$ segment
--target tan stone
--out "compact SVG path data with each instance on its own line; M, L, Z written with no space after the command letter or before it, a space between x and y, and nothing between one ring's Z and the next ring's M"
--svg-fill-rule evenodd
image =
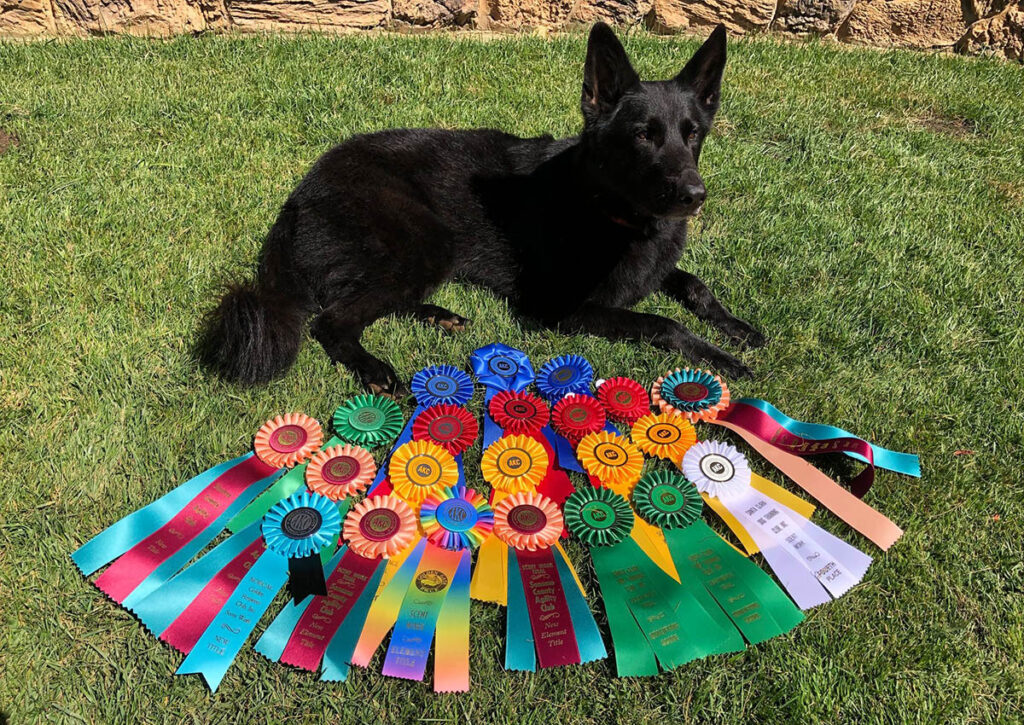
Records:
M126 33L139 35L166 36L183 33L193 33L208 29L209 25L200 3L193 0L53 0L56 30L67 33L76 34Z
M11 37L28 37L53 33L55 29L51 3L47 0L0 0L0 35L5 35Z
M963 34L968 24L960 0L859 0L847 20L839 29L838 36L841 41L883 47L935 48L952 46Z
M655 0L579 0L572 9L569 20L576 23L589 24L598 21L625 27L640 24L650 12Z
M781 0L771 29L801 35L832 35L846 19L854 8L856 0Z
M336 31L340 30L371 29L385 26L390 20L390 0L228 0L227 5L233 24L242 30L279 31L316 30Z
M486 0L487 12L491 27L503 29L518 29L542 27L550 28L563 26L568 20L574 4L573 0Z
M704 28L716 26L720 23L724 24L729 32L735 34L744 34L766 30L771 22L777 6L775 0L706 0L654 0L650 24L656 32L677 32L695 28Z
M1015 5L1010 5L994 16L979 20L970 26L965 34L957 44L957 51L973 54L991 54L1019 61L1024 61L1024 2L1020 2Z

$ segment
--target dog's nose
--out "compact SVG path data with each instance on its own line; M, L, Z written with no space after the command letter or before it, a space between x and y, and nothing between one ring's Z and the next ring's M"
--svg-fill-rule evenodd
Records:
M702 205L706 197L706 187L701 183L687 183L681 187L679 197L681 205L688 209L696 210Z

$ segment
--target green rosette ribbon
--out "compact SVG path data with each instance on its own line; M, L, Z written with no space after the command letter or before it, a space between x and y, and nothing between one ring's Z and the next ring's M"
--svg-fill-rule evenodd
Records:
M677 472L655 471L642 476L632 494L634 508L639 515L653 525L661 527L674 562L681 575L682 585L708 612L719 626L739 633L752 645L790 631L805 617L769 575L717 535L701 518L703 500L695 485Z
M345 402L336 409L333 416L333 427L337 436L353 444L368 448L384 445L394 440L401 430L404 421L399 405L392 400L382 396L369 394L357 396Z
M634 525L634 513L625 498L607 488L581 488L567 498L564 508L565 522L570 532L589 547L611 630L618 676L652 676L658 674L660 667L670 669L695 659L702 654L691 644L688 628L690 624L680 620L677 601L680 585L663 572L643 551L629 535Z

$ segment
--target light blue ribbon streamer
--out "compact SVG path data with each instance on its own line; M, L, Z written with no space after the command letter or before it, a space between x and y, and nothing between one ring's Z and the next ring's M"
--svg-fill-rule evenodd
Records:
M524 588L517 561L515 549L510 547L508 552L506 630L505 670L536 672L536 653Z
M290 599L286 605L275 618L253 647L255 651L274 662L278 662L299 620L315 597L306 597L297 605ZM343 545L335 553L328 563L325 572L325 579L331 576L348 547Z
M90 540L70 556L83 575L88 576L125 553L165 524L211 483L226 471L254 455L251 451L244 455L218 465L181 484L157 500L121 519Z
M553 551L556 564L567 602L582 664L606 658L607 652L596 621L577 583L570 567L561 551L556 548Z
M323 658L321 681L346 681L350 669L350 662L369 611L387 566L382 563L376 570L340 627L331 640Z
M819 441L841 438L863 439L843 429L825 424L809 423L793 419L766 401L754 398L743 398L733 402L737 404L744 404L757 409L768 415L789 432L802 438ZM873 464L876 468L881 468L913 477L920 477L921 473L919 457L912 454L897 452L863 441L871 447L874 459ZM868 464L865 457L853 451L843 451L848 456Z
M183 547L165 560L124 599L122 605L130 610L157 589L189 562L221 533L230 520L276 480L283 471L275 471L273 474L253 484L203 530Z
M214 619L174 674L201 674L212 691L216 691L228 669L263 615L288 579L288 564L286 558L268 550L256 562L238 586L227 603Z
M130 609L150 631L159 636L174 622L223 568L260 537L260 524L256 522L237 534L231 536L190 566L181 571Z

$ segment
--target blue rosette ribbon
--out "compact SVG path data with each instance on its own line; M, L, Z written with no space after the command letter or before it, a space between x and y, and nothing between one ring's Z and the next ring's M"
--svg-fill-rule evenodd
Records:
M580 355L568 354L553 358L543 365L537 373L536 384L538 390L552 405L567 395L572 394L589 394L591 383L594 377L594 370L590 363Z
M524 352L500 343L494 343L477 349L471 354L470 362L475 378L485 387L484 424L483 448L485 449L502 436L503 432L490 415L489 410L490 399L497 393L503 391L519 392L524 390L534 381L535 373L528 357Z
M474 395L474 386L472 377L465 371L448 363L426 367L414 374L411 383L411 390L417 402L417 406L405 427L394 443L387 459L402 445L412 440L412 426L417 417L427 408L439 405L464 406ZM366 496L380 495L380 487L387 475L388 465L385 463L379 466L376 476Z

